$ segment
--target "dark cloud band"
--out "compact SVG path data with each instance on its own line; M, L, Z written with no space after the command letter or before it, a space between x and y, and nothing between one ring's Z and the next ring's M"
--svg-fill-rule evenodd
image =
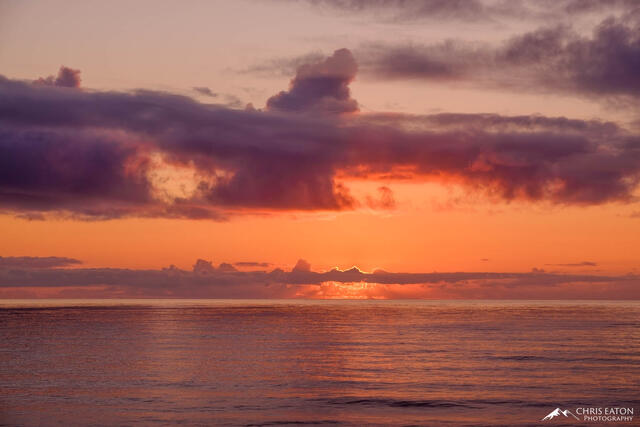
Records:
M365 206L376 209L392 209L396 204L389 182L395 176L452 182L501 200L545 201L558 204L596 204L614 201L632 202L640 177L640 137L614 123L539 116L503 116L492 114L453 114L419 115L372 113L349 114L358 106L347 88L356 73L356 65L350 52L343 48L325 60L300 67L288 90L270 98L265 111L201 103L189 97L153 91L105 92L35 84L0 77L0 203L0 209L33 219L44 213L65 214L87 219L104 219L128 216L181 217L223 220L234 214L264 210L342 210ZM158 188L158 165L193 171L193 190L187 194L170 194ZM378 186L380 199L357 200L348 189L348 179L358 177L375 181L385 176L385 185Z

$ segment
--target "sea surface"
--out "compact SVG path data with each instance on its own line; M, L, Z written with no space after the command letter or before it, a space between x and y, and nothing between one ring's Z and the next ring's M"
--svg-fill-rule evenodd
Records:
M573 425L570 418L541 422L541 418L557 407L574 411L576 407L635 407L634 422L610 425L638 425L640 420L640 302L456 301L129 300L0 300L0 425L20 426L265 425L387 425L476 426Z

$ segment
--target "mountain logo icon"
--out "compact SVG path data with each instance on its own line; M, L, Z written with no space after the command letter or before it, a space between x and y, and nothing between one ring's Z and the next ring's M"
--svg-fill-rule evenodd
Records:
M542 421L550 420L561 415L568 418L570 416L571 416L577 420L579 420L579 418L569 410L561 410L560 408L556 408L542 419Z

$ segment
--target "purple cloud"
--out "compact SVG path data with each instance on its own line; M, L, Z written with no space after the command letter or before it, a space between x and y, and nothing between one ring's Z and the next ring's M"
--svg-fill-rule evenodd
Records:
M213 92L209 87L193 87L192 89L199 94L211 97L216 97L219 95L218 94Z
M302 65L298 67L295 78L291 81L289 90L280 92L267 100L267 110L289 112L303 112L336 114L341 113L348 113L358 111L358 102L351 98L349 85L357 73L357 65L349 49L340 49L335 51L333 55L321 61Z
M349 105L351 97L344 89L356 71L349 52L341 49L325 61L302 67L285 96L276 95L276 105L290 96L300 100L304 114L289 114L275 107L263 111L200 103L186 96L140 90L131 93L66 90L0 78L0 210L35 219L48 212L88 219L104 219L127 216L181 217L223 220L234 214L259 210L340 210L366 206L386 210L395 205L390 181L397 177L439 181L453 180L468 189L506 200L548 201L559 204L596 204L614 201L631 202L640 177L640 136L609 122L538 116L504 116L493 114L328 114L327 104ZM194 171L194 187L190 194L163 195L153 178L158 158L167 167L183 167ZM378 196L356 201L345 182L352 178L378 179L386 177ZM326 73L336 73L337 84L311 93L300 88Z
M105 134L79 129L74 131L60 130L55 131L21 127L1 127L0 132L0 207L10 210L41 211L68 209L82 215L113 217L150 201L150 188L145 176L146 167L144 159L140 158L137 146Z
M40 78L33 83L39 85L54 86L72 88L79 88L81 83L80 70L73 69L63 66L61 66L58 72L57 76L51 75L45 78Z
M556 92L579 96L637 98L640 94L640 15L631 13L620 18L607 18L594 28L591 37L582 36L566 25L546 27L507 39L500 45L481 44L477 42L450 40L438 44L422 45L417 43L396 45L367 44L356 51L364 74L378 78L466 81L478 86L511 91Z
M75 258L48 256L50 257L34 257L30 256L14 257L4 257L0 256L0 269L10 269L14 268L21 269L29 269L33 268L42 269L61 267L66 267L83 263Z
M427 20L439 22L486 22L494 24L501 21L513 21L520 22L524 19L543 21L553 21L574 19L580 15L605 12L632 11L637 8L637 2L633 0L601 0L597 1L577 0L560 0L550 1L528 0L510 1L472 0L305 0L304 2L316 7L351 13L370 14L372 18L391 23L403 23L407 21Z

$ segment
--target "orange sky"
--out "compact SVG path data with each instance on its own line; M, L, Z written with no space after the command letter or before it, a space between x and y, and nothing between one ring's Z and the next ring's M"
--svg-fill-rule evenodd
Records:
M259 261L290 268L298 258L308 259L316 268L327 269L335 266L346 268L356 265L367 271L380 268L396 271L527 271L534 267L556 270L568 269L544 265L591 261L599 264L596 270L624 273L638 270L637 243L640 239L640 221L629 216L631 208L620 204L592 207L540 207L530 203L494 204L483 202L451 204L445 192L432 185L393 186L399 203L396 209L388 212L375 212L365 208L359 211L336 213L280 213L250 214L225 222L171 219L129 219L102 221L78 221L68 220L30 221L5 215L1 219L3 234L2 252L7 255L67 256L83 260L90 267L160 268L172 264L189 269L197 258L202 258L218 262Z

